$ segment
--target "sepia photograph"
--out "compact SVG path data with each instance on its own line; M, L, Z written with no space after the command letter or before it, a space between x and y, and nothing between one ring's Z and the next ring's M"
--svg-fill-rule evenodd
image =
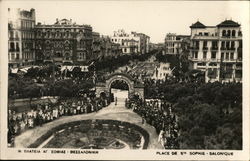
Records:
M249 102L244 98L249 97L249 89L244 93L245 83L249 84L249 42L249 1L223 1L108 1L3 1L1 8L1 19L8 23L0 26L8 31L1 37L7 40L0 44L7 49L0 52L5 56L1 58L1 76L6 82L1 81L1 90L5 90L7 100L1 99L1 116L5 116L1 128L1 137L6 136L0 142L6 142L5 149L27 154L46 153L48 149L51 154L61 154L68 159L73 154L85 153L100 159L102 153L111 151L126 157L126 153L140 154L139 159L145 153L167 159L173 155L188 155L188 157L197 157L201 156L222 158L240 155L242 151L249 150ZM155 151L150 154L151 149Z

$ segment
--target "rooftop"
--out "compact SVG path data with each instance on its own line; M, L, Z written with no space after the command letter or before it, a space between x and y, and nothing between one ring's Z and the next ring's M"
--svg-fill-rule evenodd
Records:
M200 22L198 20L197 22L191 25L190 28L206 28L206 26Z
M238 27L241 25L236 22L232 20L226 20L221 23L216 26L219 27Z

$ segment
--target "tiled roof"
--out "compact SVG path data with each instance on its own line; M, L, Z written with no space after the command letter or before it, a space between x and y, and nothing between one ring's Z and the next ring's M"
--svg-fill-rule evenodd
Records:
M216 26L218 27L238 27L241 25L231 20L226 20L221 23Z
M200 22L198 20L197 22L191 25L190 28L206 28L206 26Z

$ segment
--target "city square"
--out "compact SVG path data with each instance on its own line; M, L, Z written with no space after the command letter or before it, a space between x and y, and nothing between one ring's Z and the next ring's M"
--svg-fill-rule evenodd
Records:
M195 149L218 150L242 150L243 146L242 139L242 93L243 47L241 23L236 20L225 17L220 21L214 20L212 24L205 24L201 20L190 17L191 22L182 27L189 31L185 34L177 33L173 28L171 32L160 33L165 36L161 42L153 43L154 38L147 33L140 32L140 27L135 31L122 29L112 30L113 34L107 35L97 31L94 25L84 24L75 17L67 18L56 18L52 15L53 23L47 22L38 16L45 14L34 8L27 9L17 8L8 8L8 132L8 148L34 148L109 149L123 150L134 149L138 150L147 149Z

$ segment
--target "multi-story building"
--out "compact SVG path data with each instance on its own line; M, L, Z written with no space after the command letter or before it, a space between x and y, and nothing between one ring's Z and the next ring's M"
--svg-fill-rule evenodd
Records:
M101 36L101 54L100 54L103 58L108 57L113 57L120 56L122 52L122 49L120 45L121 44L115 43L112 42L110 37L108 36L103 36L105 35Z
M138 43L139 48L138 51L142 54L148 53L149 51L149 47L150 37L145 34L141 33L132 32L130 33L136 37L139 37L139 45Z
M9 7L8 12L8 43L9 52L8 54L9 66L12 67L19 67L33 64L35 61L34 38L34 29L36 18L34 9L30 9L30 11L23 10L17 9L10 9Z
M51 25L47 25L39 23L35 26L36 31L36 52L37 60L41 60L45 62L51 62L53 61L58 64L82 64L89 63L94 57L92 51L92 42L93 44L92 35L92 27L89 25L80 25L73 23L71 19L69 20L65 19L59 20L57 19L55 23Z
M92 32L92 36L93 40L92 47L93 58L95 59L99 57L101 52L101 38L99 33L97 32Z
M223 82L234 81L242 81L242 34L240 24L237 23L231 20L226 20L215 26L206 26L199 21L194 24L190 25L191 31L190 58L192 64L192 68L200 70L205 72L205 81L208 82L219 81Z
M174 33L168 33L165 38L165 50L166 48L165 53L168 54L178 54L182 53L184 48L187 48L187 43L184 42L186 41L191 37L187 35L177 35Z
M124 30L118 30L117 32L116 30L111 38L112 42L117 43L121 45L122 51L125 54L130 54L137 53L144 54L148 52L149 52L149 45L150 37L142 33L131 32L131 34L127 34Z

